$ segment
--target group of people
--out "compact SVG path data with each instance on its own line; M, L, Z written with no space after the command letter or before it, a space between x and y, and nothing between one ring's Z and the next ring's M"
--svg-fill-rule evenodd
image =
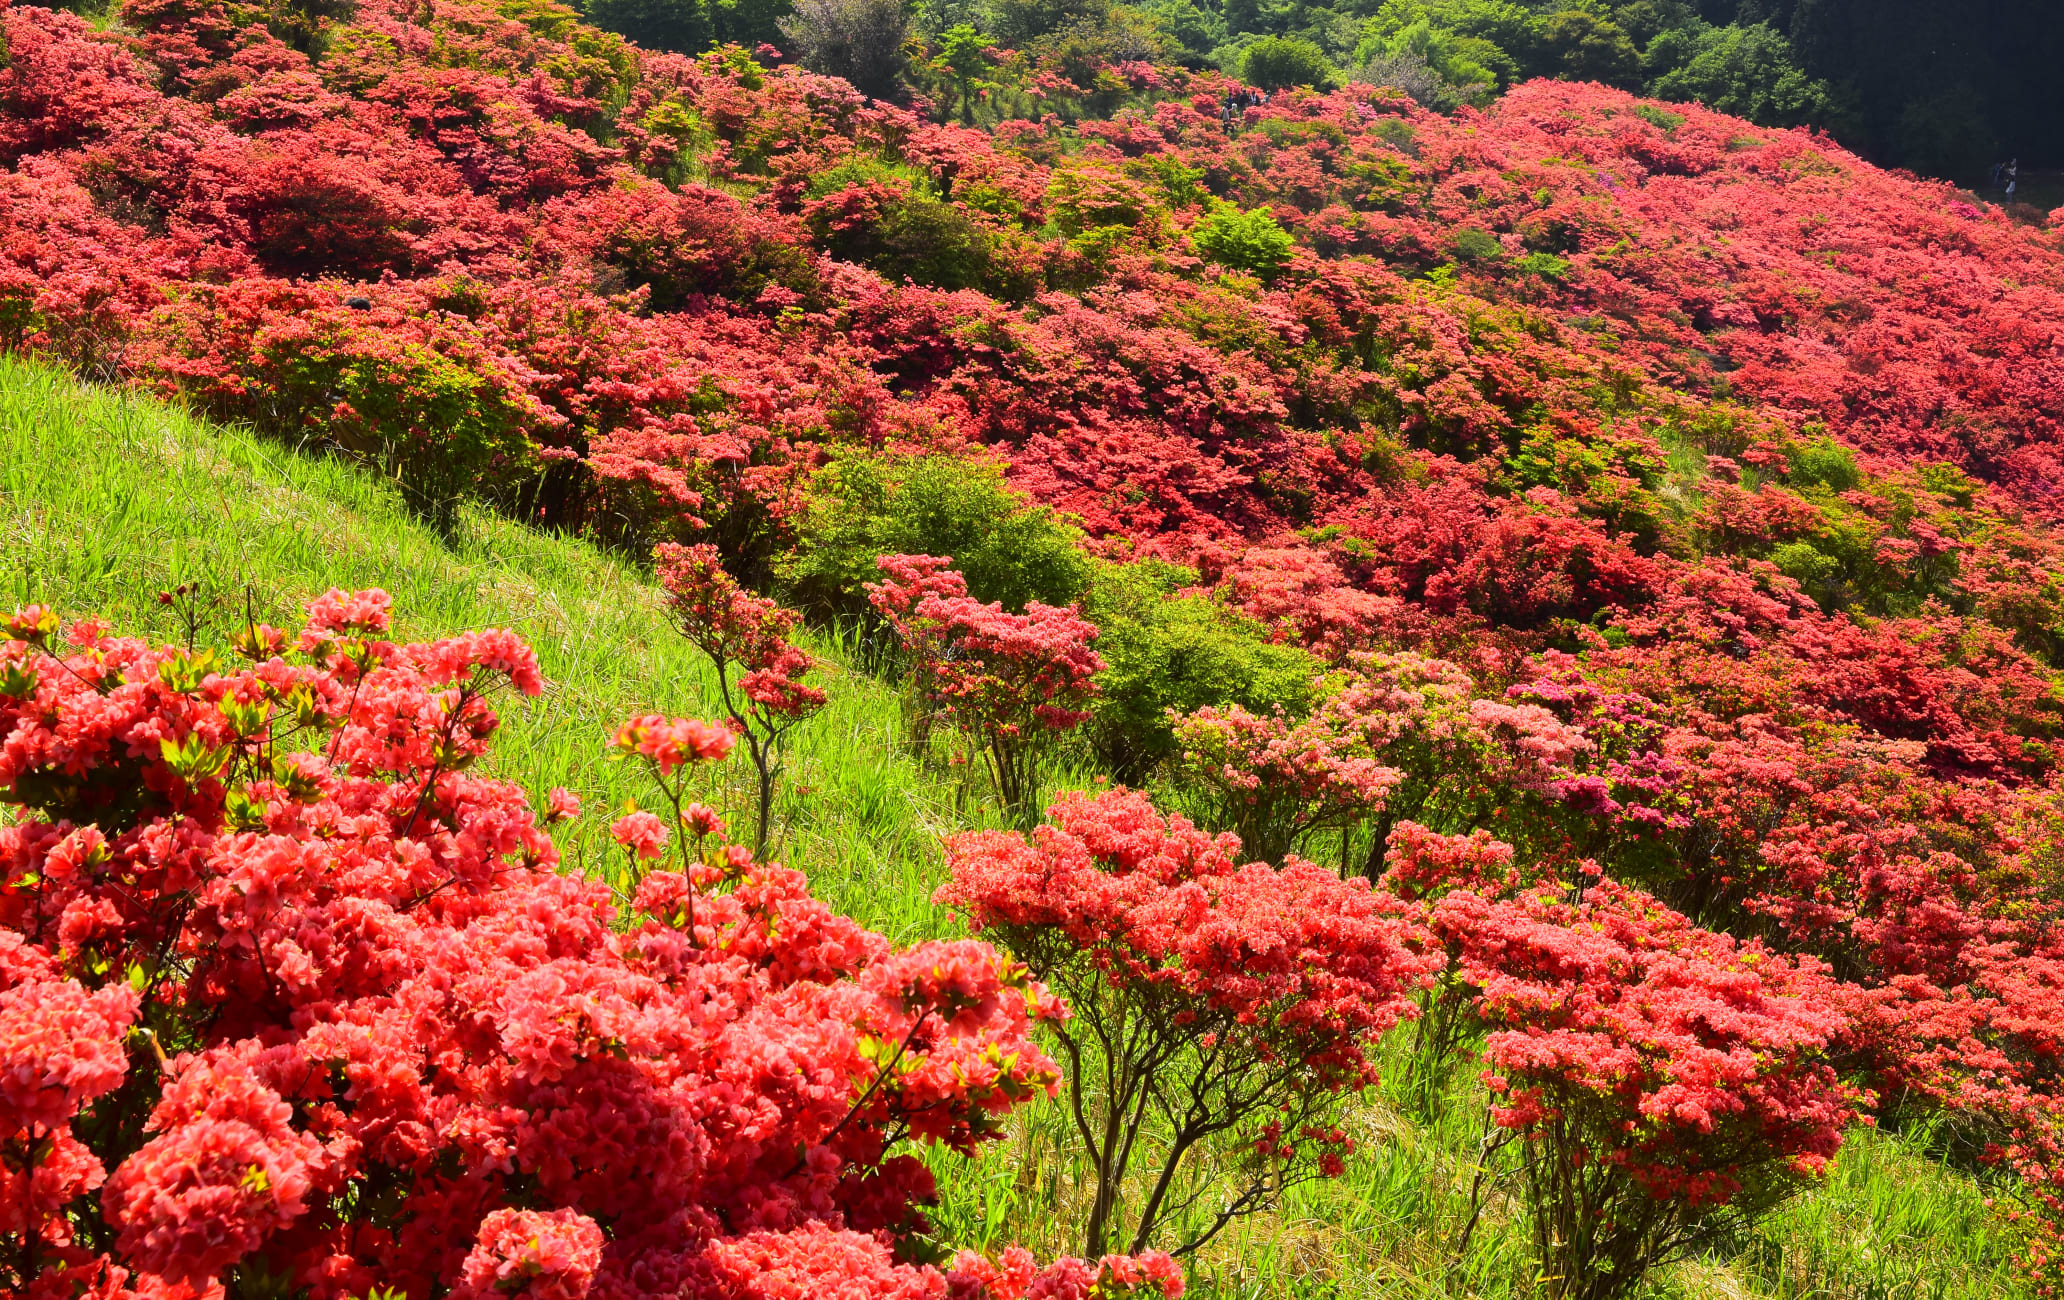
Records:
M2018 184L2018 157L2005 162L1995 164L1991 172L1991 183L1994 188L2004 187L2006 197L2010 203L2015 197Z
M1223 126L1229 134L1235 131L1242 120L1247 107L1264 105L1269 102L1269 92L1258 90L1242 90L1228 96L1222 106L1221 115Z

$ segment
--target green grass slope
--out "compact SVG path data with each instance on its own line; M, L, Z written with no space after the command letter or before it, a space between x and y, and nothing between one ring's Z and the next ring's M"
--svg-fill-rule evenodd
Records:
M301 604L330 586L382 586L394 595L398 634L419 639L482 626L512 626L535 646L550 687L538 700L508 703L494 769L539 796L556 784L576 789L588 810L561 838L571 867L613 874L617 863L605 829L623 799L643 793L637 771L607 758L606 741L620 719L635 712L715 713L709 674L671 628L656 591L635 566L577 540L544 535L490 515L468 514L452 539L410 517L391 486L337 460L295 453L133 395L86 387L49 369L0 358L0 602L49 602L71 617L97 613L122 630L171 640L184 634L180 617L156 593L192 581L219 636L245 615L296 626ZM1456 1258L1483 1125L1482 1097L1466 1067L1458 1070L1441 1123L1415 1124L1385 1098L1371 1097L1357 1116L1362 1153L1341 1181L1302 1189L1278 1212L1228 1230L1193 1265L1199 1295L1210 1298L1524 1297L1534 1290L1512 1189L1492 1182L1466 1257ZM2019 1297L2001 1224L1973 1180L1930 1159L1913 1139L1859 1132L1824 1185L1786 1208L1727 1256L1666 1269L1650 1289L1651 1300L1972 1300ZM809 872L821 897L902 941L953 930L928 899L942 872L941 833L991 823L984 790L924 768L898 750L895 691L847 667L835 643L813 642L833 702L796 737L781 813L780 857ZM1059 1106L1021 1111L1008 1139L975 1162L940 1155L942 1234L957 1245L991 1248L1019 1240L1045 1254L1079 1247L1071 1232L1088 1189ZM703 797L744 810L743 764L734 764Z
M450 540L410 516L393 487L336 458L302 455L135 395L84 387L55 371L0 358L0 601L51 603L69 618L95 613L121 631L171 640L184 634L179 616L156 593L194 582L220 637L241 623L247 598L258 619L298 628L303 604L329 587L383 587L393 595L397 637L417 640L490 625L514 628L536 649L548 687L536 700L509 699L491 760L496 774L523 784L537 801L555 784L582 796L587 811L560 839L569 864L611 872L619 863L606 829L626 797L649 797L637 768L612 760L606 744L621 719L642 712L716 716L713 677L671 627L657 590L630 565L585 543L546 535L487 514L468 513ZM826 899L901 941L938 932L947 922L928 903L941 871L940 832L985 819L980 800L925 774L896 751L897 703L892 690L842 667L834 646L813 643L832 702L795 741L780 813L782 859L809 872ZM743 760L723 765L704 798L734 815L740 834L750 829Z

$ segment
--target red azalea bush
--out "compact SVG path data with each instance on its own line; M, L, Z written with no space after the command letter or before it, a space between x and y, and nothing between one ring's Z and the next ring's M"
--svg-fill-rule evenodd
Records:
M1557 888L1496 902L1465 888L1448 893L1430 909L1428 924L1459 956L1460 977L1480 990L1473 1009L1487 1031L1485 1059L1495 1122L1524 1141L1522 1165L1544 1279L1552 1296L1604 1300L1630 1293L1649 1268L1714 1241L1772 1207L1823 1173L1865 1097L1844 1086L1831 1062L1848 1025L1827 1002L1825 971L1698 928L1641 892L1600 880L1573 903Z
M901 669L908 675L903 696L905 740L914 752L924 754L939 716L937 665L947 652L938 624L920 617L916 611L927 599L956 600L968 596L965 579L946 557L918 555L883 555L875 563L885 580L865 585L869 606L894 634L902 653Z
M1065 1050L1070 1111L1095 1168L1096 1192L1087 1227L1087 1255L1123 1238L1128 1217L1135 1252L1175 1229L1194 1250L1239 1216L1270 1207L1286 1187L1310 1178L1338 1175L1352 1146L1338 1124L1344 1100L1377 1079L1372 1054L1379 1035L1416 1011L1411 996L1442 964L1429 935L1406 917L1403 904L1308 862L1240 863L1237 837L1203 833L1179 817L1163 818L1141 794L1062 795L1032 837L990 831L956 836L947 845L953 880L936 895L1006 947L1070 1002L1072 1017L1048 1026ZM1232 1148L1218 1187L1185 1165L1214 1147ZM1136 1158L1144 1161L1148 1189L1136 1209L1118 1199ZM1150 1116L1168 1138L1157 1164L1138 1144Z
M1017 816L1029 819L1036 807L1043 761L1055 737L1084 722L1103 662L1090 647L1098 629L1073 610L1030 601L1022 615L965 595L965 584L934 557L893 556L881 561L889 580L869 587L873 605L897 626L929 713L950 720L985 757L1000 800Z
M297 637L256 625L238 637L244 661L114 637L33 606L13 617L0 653L0 790L19 814L0 833L0 1269L12 1295L191 1296L270 1279L322 1297L394 1292L535 1296L789 1296L851 1290L911 1297L1047 1295L1100 1277L1173 1296L1182 1288L1164 1256L1034 1270L1019 1256L942 1273L895 1261L894 1243L921 1229L932 1176L897 1145L906 1138L969 1151L996 1135L1002 1114L1057 1083L1056 1069L1027 1035L1066 1011L1022 966L971 940L898 950L810 897L802 877L731 847L643 877L621 914L605 883L558 874L554 844L514 786L472 772L495 735L494 690L539 691L537 662L514 635L490 630L418 645L390 642L385 594L329 592ZM725 732L686 723L640 728L636 747L661 769L722 755Z
M750 595L725 571L714 547L662 544L656 555L659 581L668 593L673 614L684 634L713 665L721 699L734 729L745 741L758 778L755 856L765 856L772 824L775 785L781 762L780 746L786 734L815 714L826 702L826 693L801 681L811 666L810 657L787 640L797 616L766 599ZM731 676L733 665L743 670L734 684Z
M1187 783L1202 794L1204 824L1232 831L1256 858L1278 861L1322 830L1347 831L1378 812L1401 774L1374 757L1374 721L1356 716L1336 694L1309 719L1294 723L1282 716L1258 717L1236 704L1222 709L1211 706L1172 720Z

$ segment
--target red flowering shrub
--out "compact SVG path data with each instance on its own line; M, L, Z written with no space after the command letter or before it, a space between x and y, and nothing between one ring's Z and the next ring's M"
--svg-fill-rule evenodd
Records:
M810 897L802 878L731 847L643 877L620 918L603 883L556 874L557 852L515 787L474 773L496 730L493 689L541 690L535 659L512 634L490 630L415 646L390 642L385 594L329 592L297 639L259 625L237 637L245 657L151 646L78 623L61 645L56 615L33 607L9 620L0 654L0 791L18 814L0 833L0 1281L24 1297L201 1293L262 1275L323 1298L393 1291L549 1297L766 1297L842 1293L920 1296L1054 1294L1093 1275L1069 1260L1040 1273L1013 1256L1006 1281L981 1260L952 1276L892 1260L893 1239L921 1228L932 1177L897 1146L905 1137L968 1151L996 1135L1001 1115L1058 1081L1029 1032L1065 1011L1022 967L973 940L898 950ZM726 751L722 728L653 722L635 726L635 749L663 773ZM1164 1257L1104 1262L1104 1275L1181 1290Z
M1308 862L1239 864L1237 837L1202 833L1181 818L1163 818L1136 792L1061 796L1031 839L1004 832L964 833L947 844L953 880L936 895L1004 944L1069 1001L1072 1017L1049 1026L1066 1051L1070 1112L1094 1166L1097 1191L1085 1230L1088 1256L1123 1238L1130 1217L1132 1250L1143 1249L1194 1207L1205 1206L1183 1249L1194 1249L1241 1215L1265 1209L1288 1184L1338 1173L1351 1146L1335 1120L1343 1097L1375 1082L1375 1038L1415 1011L1410 994L1441 967L1427 933L1404 918L1402 904ZM1169 1142L1136 1210L1118 1200L1150 1116ZM1187 1165L1213 1147L1230 1150L1218 1186Z
M965 583L934 557L898 556L881 560L887 581L869 586L871 603L900 631L918 689L928 697L928 710L951 721L985 757L1000 800L1018 817L1034 817L1043 760L1054 738L1088 718L1084 706L1097 690L1093 678L1105 665L1090 647L1098 630L1074 611L1031 601L1022 615L965 596Z
M1310 718L1294 724L1280 715L1261 719L1237 705L1205 708L1174 721L1175 738L1183 747L1183 775L1203 796L1204 824L1233 831L1247 850L1261 860L1279 860L1322 830L1347 831L1380 809L1401 774L1374 757L1376 721L1358 716L1341 695L1334 695Z
M770 838L775 787L781 764L781 745L786 734L815 714L826 702L825 692L801 682L811 665L809 656L785 640L797 617L769 600L751 595L726 573L714 547L662 544L657 553L658 575L683 634L710 660L717 677L720 697L735 732L744 739L757 776L755 856L765 856ZM743 670L735 683L730 676L734 665Z
M579 1300L588 1293L603 1249L603 1233L594 1221L574 1211L564 1209L548 1212L500 1209L483 1219L474 1249L465 1260L461 1282L452 1295L483 1300L498 1293L522 1296L532 1300Z
M145 362L177 380L194 399L218 415L251 420L267 430L296 438L313 437L371 462L401 485L414 509L449 523L462 500L482 498L515 506L547 465L540 443L557 451L565 421L533 396L537 376L499 351L488 332L445 315L413 315L404 306L355 311L321 290L260 281L197 293L162 314L163 332L144 351Z
M1842 1085L1828 1061L1845 1023L1820 995L1826 981L1820 970L1697 928L1647 895L1601 880L1573 904L1551 890L1496 903L1465 889L1447 894L1432 908L1428 925L1459 953L1462 976L1481 990L1475 1011L1489 1031L1485 1053L1496 1123L1518 1135L1536 1242L1550 1295L1602 1300L1628 1294L1648 1269L1751 1221L1824 1172L1862 1098Z
M885 581L864 584L870 607L889 626L902 648L907 679L902 699L906 742L918 755L926 752L938 715L937 664L946 652L936 624L917 615L918 607L932 596L951 601L968 595L964 576L952 568L950 558L924 555L883 555L875 562Z

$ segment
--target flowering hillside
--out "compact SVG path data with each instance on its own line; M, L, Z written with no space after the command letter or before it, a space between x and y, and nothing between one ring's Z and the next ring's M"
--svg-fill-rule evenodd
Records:
M24 1209L0 1222L0 1282L44 1294L255 1294L280 1276L318 1294L792 1295L835 1278L858 1294L1139 1296L1181 1287L1170 1262L1348 1165L1385 1038L1429 1124L1465 1058L1485 1168L1523 1200L1552 1295L1612 1300L1668 1261L1717 1251L1822 1176L1856 1124L1953 1133L1935 1153L1998 1189L2032 1287L2064 1279L2063 949L2064 220L2037 228L1793 132L1589 85L1535 82L1448 117L1369 84L1259 98L1223 76L1133 62L1039 69L1023 116L896 105L736 45L693 58L637 49L550 0L373 0L333 7L125 0L101 27L65 11L0 6L0 344L371 466L448 537L481 509L657 561L665 610L715 673L718 722L640 714L617 737L661 798L615 822L611 880L562 874L544 822L513 788L466 774L499 724L475 684L544 685L513 636L394 644L377 597L327 597L298 641L243 618L219 653L110 637L30 602L0 652L0 798L12 806L0 876L0 1148ZM1016 825L947 840L938 897L983 938L901 951L813 901L776 852L787 749L838 689L800 640L804 621L844 630L856 664L901 685L903 746ZM904 1141L970 1154L1048 1098L1068 1109L1089 1254L1103 1264L949 1250L926 1216L940 1192ZM705 807L688 774L743 741L747 806ZM1134 787L1048 801L1056 782ZM1480 1178L1459 1250L1491 1203Z

